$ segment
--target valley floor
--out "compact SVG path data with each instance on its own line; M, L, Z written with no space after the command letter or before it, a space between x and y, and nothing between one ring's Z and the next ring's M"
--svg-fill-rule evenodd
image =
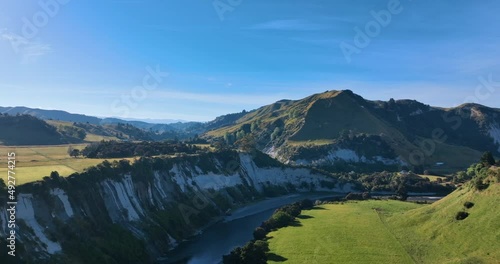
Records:
M386 213L398 213L419 207L415 204L392 201L368 201L366 202L324 205L310 211L304 211L297 224L271 233L269 242L271 251L270 263L276 263L284 261L288 263L413 263L412 258L398 240L393 235L390 228L381 218L379 211L382 210Z
M77 144L75 145L63 145L41 146L0 146L0 152L4 154L0 157L0 162L5 165L0 166L0 177L7 182L7 167L6 154L12 152L16 153L16 185L20 185L26 183L41 180L46 176L50 175L52 171L57 171L62 176L68 176L76 172L81 172L86 168L102 163L105 159L92 159L80 157L76 158L70 157L67 152L68 148L71 146L76 149L83 149L88 144ZM107 159L111 162L118 159ZM133 158L128 158L128 160L133 160Z

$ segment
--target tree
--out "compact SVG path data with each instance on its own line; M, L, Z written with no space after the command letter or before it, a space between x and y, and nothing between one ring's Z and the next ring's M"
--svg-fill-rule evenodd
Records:
M276 127L271 135L271 140L274 140L278 138L278 137L281 133L281 129L278 127Z
M7 187L4 180L1 178L0 179L0 190L6 190L7 188Z
M223 264L263 264L267 263L267 259L266 252L270 252L269 247L267 242L259 240L255 241L251 241L241 248L239 247L235 249L228 255L223 256Z
M50 178L55 181L59 181L60 177L59 173L56 171L52 171L50 175Z
M249 152L255 149L255 144L256 146L255 139L251 134L245 136L241 139L239 140L234 144L236 144L243 150Z
M224 140L226 143L226 144L230 145L234 143L234 135L232 133L226 132L224 136Z
M396 105L396 101L392 98L391 97L388 103L388 108L391 110L393 110Z
M312 200L308 199L305 199L300 202L301 204L301 209L305 210L309 210L313 208L314 206L314 202Z
M251 125L251 132L255 132L258 128L258 126L257 122L253 122Z
M269 245L267 241L259 240L258 240L254 242L255 247L259 250L263 252L269 252L270 250Z
M76 149L72 149L71 154L70 152L70 156L74 157L75 158L79 156L80 156L80 150Z
M401 199L399 200L406 201L408 197L408 193L406 188L404 184L402 184L404 183L400 184L396 192L397 196Z
M242 248L241 257L241 263L248 264L267 264L266 248L263 248L262 243L258 244L254 243L255 242L250 242ZM267 251L269 251L269 249L267 246Z
M236 139L238 140L242 138L246 135L245 132L246 131L240 130L236 133Z
M276 213L271 217L271 220L273 224L273 228L280 228L288 226L294 219L294 217L287 213L280 211Z
M239 264L242 262L241 257L242 248L238 247L237 248L232 251L231 251L229 255L224 255L223 258L223 263L226 264Z
M485 152L481 158L481 163L482 163L486 166L491 166L496 164L495 160L491 152L487 151L489 152Z
M67 153L70 157L71 156L74 149L71 145L68 147Z
M261 227L257 227L254 231L253 234L254 239L257 240L262 240L266 238L267 234L266 230Z

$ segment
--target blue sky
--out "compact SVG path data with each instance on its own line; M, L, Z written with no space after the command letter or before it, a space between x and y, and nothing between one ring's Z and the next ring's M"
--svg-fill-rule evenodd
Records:
M493 0L478 1L382 0L317 0L313 1L277 0L191 0L177 1L155 0L109 0L93 1L62 0L20 1L7 0L0 3L0 106L24 106L63 110L97 116L115 116L125 118L177 119L206 121L223 114L248 110L282 99L296 99L327 90L350 89L368 99L408 98L439 106L454 106L470 100L500 108L500 79L500 2ZM355 45L356 27L366 34L366 26L376 21L372 12L392 14L389 22L369 35L369 45L361 47L347 61L340 44ZM158 68L164 77L148 79L155 89L141 87L148 70ZM389 5L397 5L398 12L390 13ZM489 80L490 86L482 86L482 80Z

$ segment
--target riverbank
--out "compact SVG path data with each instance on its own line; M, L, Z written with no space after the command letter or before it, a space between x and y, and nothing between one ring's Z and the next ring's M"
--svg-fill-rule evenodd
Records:
M264 199L237 209L229 216L218 218L219 221L207 227L198 235L189 240L181 243L173 250L169 252L168 260L159 261L160 263L167 264L196 264L201 263L205 264L218 263L222 260L222 256L229 253L234 247L242 246L247 242L253 238L253 231L257 227L271 216L276 209L282 206L306 199L317 200L345 196L345 193L319 192L321 193L300 193L277 197Z
M233 211L231 215L224 218L224 222L229 222L255 214L257 214L270 209L275 209L285 205L289 204L305 199L312 199L310 200L322 199L338 197L345 197L348 193L341 193L319 192L315 192L313 193L300 193L284 196L264 199L255 203L249 204L242 207Z

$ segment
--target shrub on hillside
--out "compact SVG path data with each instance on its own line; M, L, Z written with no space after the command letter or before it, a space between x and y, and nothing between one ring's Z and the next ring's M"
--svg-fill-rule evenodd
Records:
M455 215L455 219L460 221L466 219L469 215L469 213L465 212L461 211L463 212L458 212L456 216Z
M473 207L474 207L475 204L471 202L465 202L464 205L465 208L469 209Z
M488 183L484 183L482 179L480 177L476 177L473 181L473 184L476 189L480 191L487 189L489 186L489 184Z
M491 152L487 151L489 152L485 152L481 158L481 163L486 166L491 166L495 164L495 160Z

